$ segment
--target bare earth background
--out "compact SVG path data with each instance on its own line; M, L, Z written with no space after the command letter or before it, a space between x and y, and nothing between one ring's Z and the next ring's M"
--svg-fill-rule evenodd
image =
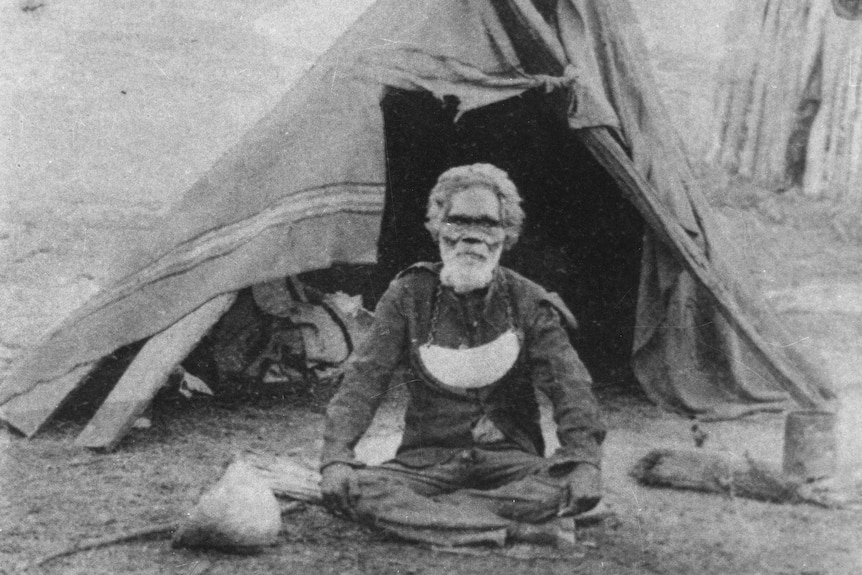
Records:
M0 9L0 296L0 377L16 356L98 289L110 274L112 258L145 229L272 105L321 50L371 2L367 0L121 0L3 0ZM627 474L633 462L652 448L690 446L689 423L634 399L605 398L611 429L606 449L606 499L618 518L581 533L583 556L527 555L519 559L486 551L464 556L403 544L337 520L313 508L288 517L280 546L251 557L172 550L164 539L130 543L59 560L45 569L53 573L451 573L549 573L854 574L862 572L862 512L755 503L738 499L639 487ZM160 404L151 430L135 431L113 455L97 455L69 445L82 423L64 420L30 442L0 430L0 573L10 572L69 543L163 521L178 520L216 480L233 454L248 447L314 459L322 416L310 409L284 402L200 402ZM756 281L799 334L799 345L820 350L844 403L839 426L840 486L862 481L862 336L862 246L844 241L828 224L828 208L790 192L778 197L748 184L724 182L704 168L704 187L746 251ZM713 75L721 55L722 25L734 1L635 0L666 101L695 157L701 157L711 142ZM707 447L744 453L776 463L781 459L783 417L765 415L738 422L707 425ZM381 460L397 443L397 404L382 413L362 449L369 459Z

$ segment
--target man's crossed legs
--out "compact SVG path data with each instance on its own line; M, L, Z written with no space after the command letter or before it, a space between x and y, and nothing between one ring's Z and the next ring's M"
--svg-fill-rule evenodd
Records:
M409 540L448 546L482 543L502 545L508 540L554 543L561 525L557 519L586 511L598 504L598 497L581 497L585 493L598 493L599 485L578 485L577 464L556 464L551 460L511 448L473 448L458 452L448 459L432 465L415 467L393 460L378 466L358 470L359 496L353 509L357 519L391 532ZM423 460L421 454L411 453L410 460ZM569 519L572 541L574 542L573 521ZM586 482L599 481L590 474Z

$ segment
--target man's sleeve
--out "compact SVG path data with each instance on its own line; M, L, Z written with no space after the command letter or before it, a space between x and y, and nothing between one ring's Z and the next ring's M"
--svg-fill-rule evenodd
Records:
M323 447L320 467L321 471L330 464L341 462L357 467L365 465L355 458L354 447L372 422L375 413L384 398L394 371L406 350L406 322L399 305L400 288L394 282L384 294L375 309L375 320L363 343L356 349L345 370L343 382L327 408Z
M553 457L563 462L586 462L600 467L601 460L601 445L606 434L606 430L597 401L591 390L591 377L572 346L562 325L560 315L547 299L539 303L537 312L527 335L527 343L533 382L552 402L560 447Z

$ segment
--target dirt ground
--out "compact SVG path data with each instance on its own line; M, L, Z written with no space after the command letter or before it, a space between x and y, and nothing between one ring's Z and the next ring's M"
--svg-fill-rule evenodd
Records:
M174 200L272 104L329 40L371 1L254 0L124 1L107 4L89 0L9 0L0 7L0 134L0 315L0 377L14 358L95 291L110 274L112 258ZM463 554L406 544L331 517L312 506L288 515L278 546L252 556L172 549L164 536L88 551L49 563L41 572L95 574L135 573L508 574L524 573L849 575L862 572L862 511L761 503L737 498L641 487L627 474L637 459L656 447L691 447L689 421L663 413L638 397L602 397L610 426L604 470L606 501L614 517L579 532L579 548L573 553L528 549L514 553L480 549ZM182 518L237 452L250 448L314 460L320 445L321 414L303 401L199 399L192 401L166 396L156 405L151 429L133 431L114 454L98 454L70 445L84 421L66 417L29 442L0 429L0 573L16 573L36 559L76 542ZM723 182L704 169L703 183L718 211L745 250L754 281L799 335L798 344L819 352L841 398L838 487L851 488L862 480L862 357L862 246L845 240L829 226L830 208L791 192L778 196L741 182ZM639 0L634 3L643 20L662 88L680 126L704 126L683 136L696 156L709 145L711 75L720 53L721 23L733 1L714 1L706 7L682 0ZM739 421L706 424L707 446L777 463L781 457L783 416L765 414ZM382 460L397 444L399 401L387 403L359 450L370 461Z

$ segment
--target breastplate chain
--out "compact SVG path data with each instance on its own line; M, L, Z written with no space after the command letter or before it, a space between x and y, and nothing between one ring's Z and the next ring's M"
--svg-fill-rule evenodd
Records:
M507 284L503 275L499 274L500 282L499 286L506 308L507 329L491 342L475 347L463 349L446 348L435 344L435 338L438 326L443 288L442 283L438 285L435 296L428 342L418 348L419 359L425 372L444 388L453 388L459 390L476 389L488 386L502 379L514 366L520 353L521 341L514 327L512 309ZM487 303L483 311L487 311Z

